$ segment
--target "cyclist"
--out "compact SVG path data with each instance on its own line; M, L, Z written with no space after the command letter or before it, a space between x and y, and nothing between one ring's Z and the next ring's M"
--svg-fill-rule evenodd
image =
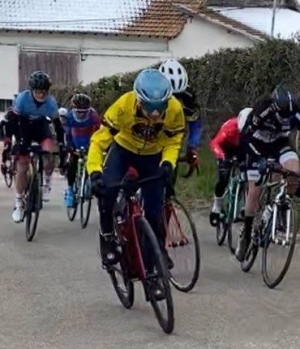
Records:
M246 207L244 228L241 234L236 252L236 258L242 262L251 240L251 234L254 217L258 208L261 189L254 184L259 178L258 165L261 158L273 158L281 164L285 168L298 174L300 169L298 156L289 143L289 133L294 126L292 121L299 110L299 106L293 93L285 85L281 84L275 87L271 94L271 98L260 101L253 108L249 108L242 110L239 117L246 117L246 121L242 131L242 140L247 146L248 163L247 166L247 175L249 183L248 194L246 200Z
M185 68L176 59L169 59L160 64L159 71L166 76L171 83L173 91L173 94L182 104L187 123L188 131L187 145L186 154L189 165L195 168L198 164L198 150L201 143L202 129L202 124L199 112L199 108L196 102L195 96L188 85L188 76Z
M20 143L19 141L15 150L17 156L16 165L15 189L16 193L15 205L12 217L15 222L20 222L23 217L24 210L22 197L26 184L26 175L28 168L28 148L33 140L41 145L44 150L50 153L54 151L55 144L46 117L53 119L54 125L57 130L60 123L58 118L54 119L57 114L57 103L54 97L48 94L51 84L50 76L44 72L39 70L32 73L29 78L28 83L28 89L20 93L17 97L12 109L6 115L9 124L12 129L17 141L23 140ZM51 188L51 178L54 167L54 162L50 155L45 158L45 178L43 200L48 201Z
M79 149L82 147L87 150L89 145L90 139L92 135L100 126L100 118L96 111L91 106L91 100L88 95L81 93L77 93L72 98L71 102L73 107L69 112L64 108L59 108L59 113L62 125L66 128L66 133L67 145L75 149ZM73 187L76 177L78 159L78 155L72 153L67 166L67 174L68 188L65 193L65 207L73 207L74 203L74 194Z
M6 171L6 166L5 164L9 159L11 148L12 143L13 131L11 128L10 122L9 124L6 119L6 115L5 115L3 120L1 120L0 125L1 139L2 137L3 141L4 148L2 152L1 171L1 172L4 176ZM7 113L9 113L12 109L12 107L8 108Z
M240 132L246 119L244 114L240 119L233 117L228 120L224 123L222 125L215 136L210 142L210 146L217 160L218 172L218 181L215 186L213 203L210 216L210 223L213 227L217 225L219 216L222 208L222 203L224 194L229 181L229 179L231 168L231 164L230 160L235 157L240 161L241 165L245 164L245 155L240 143ZM243 170L243 165L240 169Z
M140 178L158 175L164 177L166 182L170 181L174 170L184 136L185 122L183 110L179 101L172 96L172 88L168 79L156 69L147 69L140 72L134 83L133 91L124 94L114 104L109 107L104 116L100 129L92 135L87 162L87 168L91 178L92 189L95 196L104 198L99 200L99 207L101 231L100 236L102 261L104 267L117 261L116 246L112 244L113 228L112 211L115 199L117 193L108 188L121 180L131 165L138 171ZM167 254L164 248L163 234L160 234L160 214L163 205L164 183L159 181L143 187L144 208L146 217L155 232L163 252L168 259ZM109 151L104 162L103 154L109 147ZM171 259L168 264L171 269Z

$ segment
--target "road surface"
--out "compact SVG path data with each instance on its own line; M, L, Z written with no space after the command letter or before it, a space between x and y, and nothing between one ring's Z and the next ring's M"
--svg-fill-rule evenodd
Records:
M280 348L291 349L300 347L300 256L297 248L289 273L280 287L276 290L268 290L262 281L258 260L251 274L244 274L234 260L230 257L226 247L218 247L215 242L215 236L205 217L197 213L194 217L196 221L201 242L202 263L200 279L195 289L189 294L182 294L173 289L175 308L175 332L169 336L163 333L157 323L151 308L144 301L140 286L136 286L137 290L135 306L129 311L121 306L113 290L108 277L100 267L97 248L97 219L96 210L94 205L90 224L85 231L81 231L78 220L72 223L67 220L62 200L64 181L56 176L53 185L52 200L47 204L41 214L38 234L32 243L26 242L23 224L14 224L11 219L13 190L5 188L3 183L0 184L0 210L1 220L0 243L0 349L141 349L192 348L203 349L253 349Z

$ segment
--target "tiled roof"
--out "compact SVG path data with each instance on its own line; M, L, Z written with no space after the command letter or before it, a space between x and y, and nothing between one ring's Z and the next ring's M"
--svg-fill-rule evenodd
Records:
M186 21L186 15L177 8L173 6L171 0L0 0L0 29L4 30L49 31L90 33L150 36L171 38L175 37L180 33L184 26Z
M267 34L250 26L228 17L206 6L207 2L206 0L200 0L196 2L192 0L173 0L179 8L186 12L192 15L198 16L203 19L209 21L227 28L227 30L231 30L255 39L259 39L259 40L267 38Z

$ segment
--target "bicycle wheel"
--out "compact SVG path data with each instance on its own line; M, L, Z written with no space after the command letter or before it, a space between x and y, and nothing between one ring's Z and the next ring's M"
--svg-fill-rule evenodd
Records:
M87 174L84 174L83 179L81 184L80 203L80 220L82 229L86 228L89 220L91 210L92 198L90 180Z
M279 205L277 207L277 211L275 219L276 224L275 229L275 241L272 237L272 218L266 231L266 238L264 239L264 243L262 257L262 273L265 284L271 289L272 289L279 285L285 276L289 268L293 255L296 243L297 235L297 215L295 210L291 201L288 201L285 206ZM272 262L273 248L279 249L283 256L276 254L274 259L276 262L276 267L272 268L273 263ZM288 222L290 223L288 228Z
M107 271L109 273L113 286L118 297L123 306L127 309L131 308L134 302L134 284L130 279L128 270L126 266L128 265L126 259L126 248L125 244L128 242L124 242L122 247L122 251L120 254L120 258L119 262L115 265L111 266Z
M259 246L257 242L257 237L255 236L253 236L251 240L251 242L247 252L246 253L245 259L242 263L241 261L241 267L242 271L247 272L249 272L253 266L257 256L259 250Z
M68 218L70 221L74 221L75 218L77 213L78 205L78 187L77 180L76 180L73 186L74 198L74 202L73 207L67 207L67 214Z
M222 246L224 243L227 236L228 226L228 225L224 220L225 217L223 212L222 211L220 219L217 224L216 229L216 236L217 244L218 246Z
M231 211L230 220L228 223L227 230L227 241L229 249L232 254L235 254L240 233L240 228L239 224L244 220L241 219L242 211L242 207L244 206L245 198L244 186L243 186L239 183L237 183Z
M37 173L32 176L27 193L26 192L25 207L26 229L26 236L28 242L32 241L36 233L37 226L41 207L42 198L41 181L40 174Z
M153 308L156 317L161 327L165 333L170 334L174 328L174 310L172 294L168 276L168 272L164 258L161 249L154 233L147 220L143 217L140 217L135 220L135 225L138 236L141 242L140 245L144 263L148 268L147 278L143 282L147 297ZM161 289L163 297L158 300L155 292L158 286ZM151 266L149 266L149 262L151 259ZM165 309L167 313L163 313Z
M197 235L197 231L194 223L190 215L182 203L176 198L172 197L166 201L163 210L163 223L166 236L166 247L171 258L174 263L174 266L170 272L170 280L176 289L183 292L187 292L193 289L199 277L200 267L200 243Z

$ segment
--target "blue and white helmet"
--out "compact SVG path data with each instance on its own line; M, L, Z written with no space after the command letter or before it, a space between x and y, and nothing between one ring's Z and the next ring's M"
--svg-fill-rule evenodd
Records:
M172 96L172 88L171 84L167 78L160 72L156 69L146 69L139 73L139 74L135 80L133 88L137 98L141 103L142 107L146 112L150 114L157 110L158 112L162 113L166 110L168 103L169 98Z

